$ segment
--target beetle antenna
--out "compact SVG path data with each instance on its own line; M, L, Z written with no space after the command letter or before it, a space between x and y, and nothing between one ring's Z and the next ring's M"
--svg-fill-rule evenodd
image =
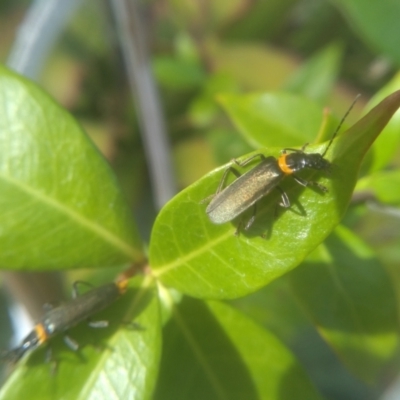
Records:
M336 136L343 124L350 112L361 95L362 94L358 94L353 101L351 105L346 112L332 136L325 150L322 155L322 157L324 157L331 145Z

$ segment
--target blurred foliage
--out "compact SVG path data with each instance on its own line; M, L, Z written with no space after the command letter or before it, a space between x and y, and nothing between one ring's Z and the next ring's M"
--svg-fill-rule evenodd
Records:
M399 373L400 232L400 112L394 114L397 102L379 103L400 88L399 71L400 3L389 0L230 0L214 1L170 0L141 2L154 75L157 83L167 127L179 189L185 189L157 214L151 193L136 104L130 92L108 2L85 0L59 39L42 72L39 84L78 120L79 124L36 86L2 69L0 93L1 161L0 261L3 268L40 270L91 267L91 272L66 272L70 280L78 278L98 282L104 271L119 270L129 262L142 261L147 248L153 274L131 284L131 295L115 308L117 319L135 318L143 325L143 331L126 332L118 327L100 337L109 349L97 355L86 345L81 358L65 354L57 341L55 349L62 354L59 374L51 386L42 349L21 363L5 385L0 398L32 397L38 380L43 387L37 398L51 398L51 388L60 382L58 395L65 398L92 397L112 391L115 398L157 398L320 399L375 399L382 395ZM334 154L331 176L320 176L331 192L325 194L298 187L288 179L283 185L294 207L273 218L278 195L273 194L264 201L253 231L236 237L231 223L216 227L209 222L202 201L214 192L225 166L200 179L205 174L232 159L253 152L277 156L281 148L316 142L309 150L321 152L358 92L363 93L345 122L341 134L330 151ZM0 3L0 58L4 64L30 2L7 0ZM112 172L82 132L81 125L112 167ZM77 327L76 337L89 344L85 328ZM263 240L258 234L267 231L271 236ZM378 103L378 112L367 114ZM378 139L371 143L389 119ZM0 320L7 322L4 310Z

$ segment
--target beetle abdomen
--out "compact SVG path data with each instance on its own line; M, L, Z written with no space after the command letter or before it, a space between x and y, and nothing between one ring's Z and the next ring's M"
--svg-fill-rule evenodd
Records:
M213 223L218 224L222 224L232 220L245 211L253 205L264 196L268 194L283 178L284 174L280 169L274 157L268 157L254 168L241 176L214 197L208 206L206 212Z

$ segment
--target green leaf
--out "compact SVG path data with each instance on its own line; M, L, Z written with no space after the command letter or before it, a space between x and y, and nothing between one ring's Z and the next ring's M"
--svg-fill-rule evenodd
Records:
M195 400L210 399L254 399L279 400L299 398L310 399L321 399L311 384L308 377L289 350L272 334L262 328L233 308L220 302L209 302L205 303L186 297L174 310L173 317L165 328L164 340L165 348L161 361L160 376L154 399L170 400L191 399Z
M337 79L340 65L340 61L342 53L342 46L336 44L332 44L327 46L303 64L301 66L289 79L284 89L294 93L302 94L306 97L315 101L323 102L327 100L327 97Z
M245 95L226 94L219 96L219 100L222 105L243 136L255 149L263 146L280 147L301 145L312 142L320 128L323 117L323 110L314 102L303 97L287 93L258 93Z
M111 321L107 329L95 329L85 326L80 326L69 331L69 335L78 341L82 349L76 353L67 348L59 337L52 342L52 352L59 364L55 374L51 374L51 365L45 362L45 349L36 350L30 357L21 361L0 392L0 399L29 399L33 400L68 399L75 400L82 399L151 399L158 372L158 367L161 351L161 338L158 300L153 288L140 288L138 279L134 285L137 289L132 288L120 299L107 310L98 314L95 319ZM120 323L134 321L139 325L135 328ZM92 346L101 346L101 351Z
M395 92L334 141L327 155L334 165L330 177L314 171L303 171L302 178L318 181L330 190L324 194L311 188L303 188L288 178L281 184L291 200L292 206L289 210L281 211L278 218L273 218L280 193L272 193L260 202L255 223L248 232L235 236L235 227L230 223L215 225L208 220L202 200L214 193L227 166L215 170L173 198L159 213L152 232L149 253L153 274L164 283L193 296L203 298L235 298L251 293L294 268L319 244L327 237L341 219L349 203L363 157L373 141L400 105L400 92ZM323 152L327 147L323 145L308 147L308 152ZM279 156L279 149L263 150L256 153ZM262 233L267 234L267 239L260 237ZM237 226L239 218L232 223Z
M116 265L132 260L139 261L143 259L140 240L132 221L131 214L123 199L111 170L73 118L35 85L1 67L0 72L0 143L1 147L0 170L0 264L6 269L57 269Z
M387 273L368 247L350 231L343 227L338 227L325 243L326 247L321 246L309 256L303 264L289 275L294 292L324 339L330 344L341 359L353 373L370 383L376 382L380 377L383 369L392 358L395 350L399 346L397 301L393 286Z
M398 64L400 63L400 50L397 39L400 35L400 27L398 23L398 19L400 14L400 3L392 0L383 0L379 1L371 0L336 0L334 1L343 12L346 18L350 20L351 24L356 32L366 41L376 49L378 49Z

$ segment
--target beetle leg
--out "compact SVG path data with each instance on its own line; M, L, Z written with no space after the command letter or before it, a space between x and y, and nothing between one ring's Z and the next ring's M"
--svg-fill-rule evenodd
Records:
M285 148L282 150L281 151L282 154L286 154L287 150L288 151L299 153L304 153L304 151L309 144L310 143L306 143L300 148L302 149L286 148Z
M226 169L221 179L219 186L218 186L216 194L217 194L222 191L222 188L226 180L226 178L229 172L232 172L236 177L240 177L241 175L235 168L231 167L230 167Z
M223 174L220 182L217 189L216 193L213 194L200 201L200 203L204 203L212 199L213 198L222 191L228 174L232 172L237 178L241 176L240 172L231 166L225 170ZM239 161L235 159L232 160L235 164L241 167L245 166L249 163L255 158L260 157L261 161L265 160L265 156L263 154L259 153L258 153L242 161Z
M286 193L280 186L276 186L276 188L281 194L281 202L277 204L285 208L289 208L291 204L290 205L290 201Z
M241 218L237 227L237 228L234 233L235 236L239 236L240 234L240 230L242 225L243 219L244 218Z
M254 204L253 209L253 213L251 217L246 224L244 228L244 230L248 230L254 222L256 214L257 208L257 204ZM240 221L234 234L237 236L239 236L241 228L243 224L243 217Z
M253 213L251 217L246 224L244 228L246 231L251 227L254 222L256 214L257 208L257 204L254 204L253 209ZM243 224L243 217L240 221L234 234L237 236L239 236L241 228Z
M306 148L309 144L310 143L306 143L302 146L301 151L304 152Z
M248 220L247 224L246 224L244 229L247 231L251 226L253 223L255 219L257 208L257 203L255 203L253 207L253 212L252 217Z
M207 197L207 200L209 197L213 197L215 196L222 191L224 183L225 183L228 173L230 172L234 173L235 176L238 177L241 175L236 169L232 167L228 167L224 172L218 187L216 193L211 196ZM203 200L203 201L204 202L206 199Z
M303 152L302 151L302 150L291 148L285 148L281 150L281 154L285 154L289 151L299 153Z
M239 161L235 159L231 160L236 163L238 166L243 167L250 163L252 160L258 157L260 157L261 161L265 160L266 157L263 154L259 153L258 153L242 161Z
M274 217L277 218L279 213L279 206L286 208L289 208L291 204L289 198L286 193L280 186L276 186L276 188L281 194L281 202L277 203L275 207Z
M53 376L55 376L57 372L58 363L56 359L53 358L53 354L51 345L49 344L47 344L47 346L45 354L45 362L50 364L50 374Z
M46 363L50 363L53 359L52 354L52 348L48 343L47 346L45 354L45 361Z
M79 349L79 344L73 339L67 335L64 335L64 339L63 337L65 343L71 350L76 351Z
M311 181L307 181L295 175L292 175L292 176L297 183L305 187L310 186L315 186L317 187L324 192L328 192L328 190L325 186L318 183L319 182Z

